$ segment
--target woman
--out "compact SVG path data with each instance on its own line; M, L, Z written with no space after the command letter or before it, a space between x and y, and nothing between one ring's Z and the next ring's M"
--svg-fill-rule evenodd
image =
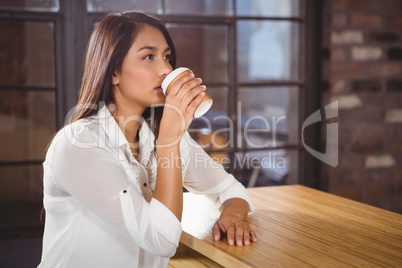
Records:
M198 160L211 161L204 151L190 137L187 130L196 108L203 98L205 89L200 79L190 75L184 76L175 83L169 96L165 97L160 89L162 81L175 67L175 49L169 34L162 24L155 19L142 13L128 12L128 13L109 15L102 20L92 34L87 51L83 80L78 104L71 123L66 125L56 136L49 147L44 164L44 206L46 210L46 217L41 267L167 267L170 257L174 255L180 239L183 198L183 186L193 192L209 196L221 210L221 215L211 231L215 240L219 240L224 232L228 235L228 244L247 245L256 240L256 235L243 220L253 209L244 187L218 165L200 165Z

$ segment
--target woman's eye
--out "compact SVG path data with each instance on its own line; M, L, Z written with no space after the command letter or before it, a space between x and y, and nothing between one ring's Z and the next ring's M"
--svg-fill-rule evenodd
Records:
M145 55L144 59L151 60L155 57L151 54L150 54L146 56Z
M170 60L171 58L171 54L168 54L164 56L165 61L166 60Z

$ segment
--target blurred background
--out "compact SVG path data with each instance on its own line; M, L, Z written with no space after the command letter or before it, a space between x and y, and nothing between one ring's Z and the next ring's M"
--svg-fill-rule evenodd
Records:
M49 140L63 124L67 113L76 103L81 80L84 53L90 34L101 18L109 13L130 10L140 10L156 16L163 21L171 34L177 50L179 66L190 67L198 77L202 77L214 102L210 111L204 116L193 121L189 131L193 138L205 146L205 150L247 187L253 187L292 184L301 184L402 214L402 1L398 0L136 0L0 0L0 263L0 267L34 267L39 263L43 225L39 219L42 202L42 165ZM339 163L331 165L317 159L306 151L306 146L318 152L330 154ZM303 128L303 122L316 111L320 111L322 120ZM324 107L337 101L337 117L328 119ZM328 124L338 126L338 139L326 140Z

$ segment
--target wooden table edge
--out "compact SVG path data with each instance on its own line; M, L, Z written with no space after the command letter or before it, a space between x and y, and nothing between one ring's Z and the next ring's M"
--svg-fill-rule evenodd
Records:
M190 248L198 252L206 257L223 266L228 267L245 267L250 268L252 267L232 256L224 251L218 249L212 245L193 236L183 231L180 240L181 243Z

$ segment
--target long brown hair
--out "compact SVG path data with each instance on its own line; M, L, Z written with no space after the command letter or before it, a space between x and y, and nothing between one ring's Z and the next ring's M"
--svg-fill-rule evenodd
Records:
M100 102L108 105L115 102L112 87L112 75L116 72L121 71L122 64L137 35L143 26L147 24L156 28L161 31L165 38L167 43L171 50L171 57L169 62L174 70L176 63L176 51L172 40L164 25L155 18L144 13L131 11L127 12L108 15L102 19L93 32L87 48L82 83L77 108L72 118L73 122L79 119L93 115L98 111ZM159 123L162 115L163 107L153 108L154 112L151 115L151 108L146 109L142 116L149 121L153 119L154 130L156 138L159 131Z
M131 11L122 13L110 14L103 18L94 30L92 34L87 48L82 83L77 107L72 117L71 122L94 115L98 112L101 103L108 104L115 103L112 86L112 75L116 72L121 71L123 62L137 35L143 26L147 24L160 30L171 50L171 57L169 62L174 70L176 63L176 51L172 40L167 30L162 23L155 18L144 13ZM151 107L146 109L142 115L152 127L156 138L158 137L160 120L162 116L163 107ZM45 222L45 210L43 207L40 216L42 222Z

